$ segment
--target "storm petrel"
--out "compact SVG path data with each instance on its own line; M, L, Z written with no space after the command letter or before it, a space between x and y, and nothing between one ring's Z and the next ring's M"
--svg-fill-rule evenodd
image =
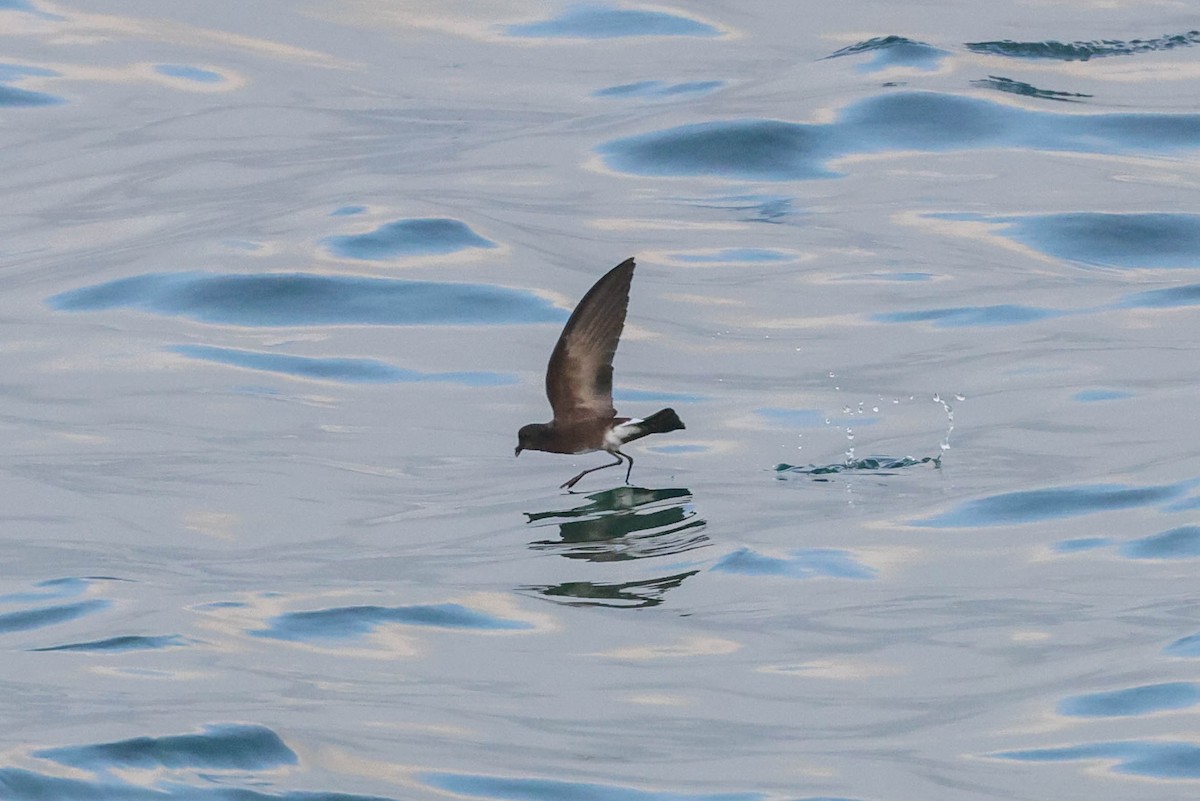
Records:
M650 434L662 433L686 428L675 412L668 407L644 419L617 417L612 398L613 362L625 321L635 263L631 257L615 267L596 282L579 303L567 322L550 357L546 377L546 390L553 413L552 422L527 424L519 430L515 456L527 449L566 454L579 454L602 450L616 457L615 462L584 470L559 487L570 489L586 474L628 462L626 477L628 483L634 460L620 450L622 445Z

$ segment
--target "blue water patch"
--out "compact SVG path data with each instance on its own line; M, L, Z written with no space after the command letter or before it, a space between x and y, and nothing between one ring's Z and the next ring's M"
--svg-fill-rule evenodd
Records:
M16 64L0 63L0 107L34 107L56 105L66 102L64 98L40 92L33 91L5 85L26 77L53 77L61 74L53 70ZM19 6L8 6L13 9ZM0 3L0 8L6 7ZM25 9L23 4L19 7Z
M813 409L795 409L772 407L764 407L753 410L756 414L764 418L771 423L785 426L812 428L821 427L826 424L827 416L819 410Z
M929 322L940 328L969 327L987 327L1021 325L1062 316L1068 312L1052 309L1006 304L987 306L943 308L916 311L883 313L872 315L871 319L878 322L893 324Z
M701 253L674 253L668 255L672 260L684 263L696 264L742 262L763 263L795 261L796 257L795 253L771 249L759 248L727 248L714 251Z
M1017 524L1056 519L1157 504L1177 497L1184 489L1178 485L1170 485L1135 488L1112 484L1088 485L1007 493L969 501L941 515L922 520L912 521L914 525L939 528L958 527L981 527Z
M1006 225L1005 235L1045 254L1065 260L1103 267L1131 269L1154 268L1200 268L1200 215L1176 213L1107 213L1073 212L1060 214L975 218Z
M123 768L155 769L164 768L260 770L299 763L296 754L270 729L258 725L222 724L205 727L200 733L157 737L146 736L108 743L52 748L33 752L35 756L69 766L102 772Z
M46 301L53 308L66 311L91 311L116 308L131 308L167 315L183 316L204 322L248 326L290 326L347 324L402 325L507 324L561 321L567 314L530 292L485 284L450 283L298 273L249 275L186 272L145 274L61 293Z
M218 601L196 605L195 609L201 610L220 609L239 609L248 608L249 604L245 602L235 601Z
M825 57L829 59L866 53L872 54L872 59L858 68L861 72L872 72L898 66L918 68L927 71L936 70L941 60L950 52L925 43L900 36L893 35L871 39L842 48Z
M836 175L822 165L841 153L841 149L828 126L804 125L780 121L751 119L693 124L616 140L602 145L597 149L610 168L627 173L655 176L704 175L753 180L782 180L828 178Z
M193 66L173 64L159 64L154 67L155 71L165 76L202 83L220 83L226 79L220 73Z
M1125 308L1137 308L1158 309L1173 308L1200 305L1200 284L1191 284L1131 294L1121 299L1116 305Z
M1200 31L1189 31L1181 34L1166 35L1152 39L1114 40L1100 40L1065 43L1051 40L1039 42L1022 42L1007 40L966 43L965 47L974 52L1024 59L1047 59L1067 61L1086 61L1094 58L1163 51L1200 43Z
M55 105L64 103L65 99L57 96L8 86L0 85L0 107L35 107Z
M1071 399L1081 402L1101 402L1128 398L1133 396L1133 393L1125 391L1101 389L1090 389L1088 390L1081 390L1073 395Z
M27 0L0 0L0 9L5 10L11 10L23 12L40 18L54 20L61 20L65 19L62 15L54 14L40 10Z
M452 253L471 248L495 249L495 243L478 235L466 224L458 220L442 218L396 220L364 234L334 236L323 239L322 243L335 255L358 260L383 260L399 256L440 255Z
M190 641L178 635L148 636L129 635L100 640L29 649L36 652L72 651L91 652L122 652L144 650L157 650L175 647L183 647L189 645Z
M72 621L107 608L112 604L109 600L93 599L84 601L0 614L0 634L5 634L36 629Z
M633 389L614 390L614 400L618 402L674 403L696 403L708 400L707 396L684 393L678 393Z
M1039 88L1027 83L999 76L990 76L986 79L972 80L971 85L1032 98L1052 100L1062 102L1079 102L1083 99L1089 98L1093 95L1066 91L1048 90Z
M647 99L661 99L686 95L707 94L723 86L725 82L717 80L670 83L659 80L646 80L637 82L608 87L593 92L593 96Z
M53 599L59 599L77 596L81 594L93 583L94 579L78 577L64 577L41 581L34 585L35 589L31 591L24 591L0 595L0 604L27 603Z
M254 636L289 641L306 641L314 639L342 639L362 636L385 624L399 624L443 628L487 630L525 630L533 627L527 622L502 618L452 603L392 607L372 606L353 606L284 614L271 619L268 628L251 632Z
M1128 542L1119 549L1122 555L1137 559L1172 559L1200 557L1200 526L1185 526Z
M542 21L505 26L504 31L509 36L524 38L568 38L601 39L652 36L677 36L712 37L720 35L720 31L705 23L682 15L667 12L617 8L600 5L577 5L568 8L556 17Z
M0 797L7 801L148 801L394 801L383 797L330 792L290 791L276 794L246 788L215 785L198 787L175 782L165 782L158 788L111 780L93 781L68 778L15 768L0 768Z
M351 216L360 214L366 211L368 207L361 205L346 205L338 208L331 212L329 216Z
M178 345L168 349L183 356L249 369L280 373L305 378L353 383L388 383L433 382L453 383L471 386L492 386L518 383L516 376L490 372L459 372L429 373L396 367L385 362L370 359L348 358L319 358L196 345Z
M8 83L26 77L56 77L62 75L58 71L46 68L6 63L0 63L0 83ZM5 7L0 2L0 8Z
M903 92L872 97L850 105L831 123L799 123L775 120L749 119L693 124L612 140L597 149L610 168L627 173L655 176L703 175L752 180L796 180L834 177L829 161L854 154L894 151L936 152L986 148L1015 148L1090 153L1157 153L1200 147L1200 114L1126 113L1083 115L1041 110L1035 111L978 98L928 92Z
M810 548L791 551L786 558L774 557L759 553L749 548L742 548L723 557L712 567L713 571L745 575L768 576L781 576L804 579L819 577L827 577L847 579L873 579L877 577L876 570L859 562L849 551L824 548Z
M1176 640L1163 649L1163 653L1176 657L1186 657L1191 658L1200 657L1200 634L1194 634Z
M1122 717L1144 715L1161 711L1183 709L1200 704L1200 684L1189 682L1170 682L1161 684L1147 685L1109 692L1085 694L1064 699L1058 705L1058 711L1061 715L1080 717Z
M1117 763L1112 769L1115 773L1162 779L1200 779L1200 746L1192 743L1150 740L1103 742L1063 747L1035 749L994 753L993 757L1025 762L1108 761Z
M1113 539L1102 537L1086 537L1061 541L1053 544L1052 549L1057 552L1062 553L1073 553L1087 551L1109 546L1113 544Z

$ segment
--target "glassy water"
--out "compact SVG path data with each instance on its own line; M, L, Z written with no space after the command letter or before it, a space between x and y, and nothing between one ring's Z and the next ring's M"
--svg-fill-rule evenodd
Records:
M3 573L0 579L0 796L8 801L87 799L481 799L686 801L1188 798L1200 791L1200 593L1200 438L1194 409L1200 361L1200 32L1187 4L592 4L335 1L182 4L0 0L0 115L4 129L0 269ZM632 487L614 470L587 476L572 494L554 488L601 456L511 455L519 425L549 418L542 371L568 311L598 276L632 254L639 262L616 378L618 410L637 417L671 405L688 428L635 445Z

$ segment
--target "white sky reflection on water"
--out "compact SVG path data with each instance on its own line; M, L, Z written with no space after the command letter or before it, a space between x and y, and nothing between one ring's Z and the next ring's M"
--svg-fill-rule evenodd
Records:
M13 801L90 798L287 801L432 798L675 801L1059 799L1176 801L1200 788L1200 744L1195 735L1200 482L1195 403L1200 302L1200 102L1184 88L1200 71L1196 22L1171 4L696 4L323 2L165 5L135 0L0 0L1 191L0 404L3 577L0 581L0 796ZM556 485L601 458L512 453L518 426L548 416L542 371L566 313L600 274L632 254L639 261L616 371L616 406L630 417L675 407L688 429L634 445L633 488L602 472L565 494Z

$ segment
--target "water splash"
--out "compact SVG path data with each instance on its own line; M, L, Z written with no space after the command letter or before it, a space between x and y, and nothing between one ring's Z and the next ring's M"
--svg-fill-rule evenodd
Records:
M947 416L947 429L943 438L939 445L942 452L948 451L951 446L950 441L952 433L954 429L954 408L945 400L941 397L940 393L936 393L933 397L933 401L941 405ZM961 401L965 400L965 396L961 393L957 393L953 396L957 401Z
M793 465L785 463L777 464L774 469L776 473L796 473L817 476L844 473L861 472L877 475L894 475L895 471L928 463L938 469L941 465L941 456L915 458L908 457L871 456L827 465Z

